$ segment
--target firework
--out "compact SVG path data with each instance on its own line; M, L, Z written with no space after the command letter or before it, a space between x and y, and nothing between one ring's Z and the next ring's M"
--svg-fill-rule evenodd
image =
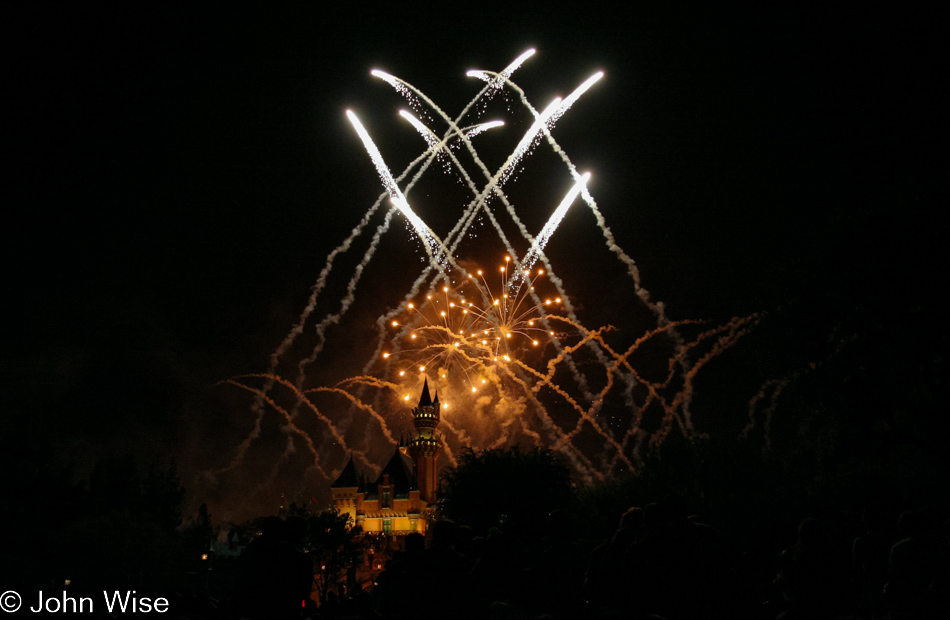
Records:
M482 268L471 273L460 274L453 284L431 289L420 299L406 302L403 315L392 320L393 341L399 344L395 352L385 351L382 359L391 360L400 378L415 372L428 373L445 380L451 379L451 394L476 392L488 381L484 378L486 366L509 363L544 348L554 333L543 326L551 310L559 308L562 301L560 297L549 297L536 304L529 296L535 291L535 282L544 275L544 269L520 274L530 284L514 294L510 285L511 257L506 257L505 263L497 268L498 283L493 287Z
M214 473L220 474L238 467L260 434L261 418L275 410L288 437L287 447L268 479L288 460L297 436L313 455L313 468L330 481L338 468L324 463L344 461L341 450L352 452L370 470L376 469L401 425L405 426L408 406L427 377L437 387L443 407L443 454L450 464L459 446L482 448L527 441L559 449L583 478L596 479L617 470L635 468L643 447L660 443L674 427L687 436L699 435L690 414L695 374L709 361L734 344L758 320L754 315L688 334L695 321L670 322L661 303L652 301L641 283L637 264L621 249L587 187L590 173L580 174L551 135L555 122L604 76L598 71L563 99L557 98L539 113L511 77L535 52L529 49L500 73L480 70L467 73L486 83L456 118L451 118L415 86L380 70L371 72L399 92L427 122L404 110L399 113L422 137L427 147L400 176L393 175L364 127L351 110L345 113L374 164L385 191L346 240L329 255L302 316L272 356L269 372L231 380L255 395L255 429L239 447L230 465ZM628 345L609 342L610 326L585 327L544 249L578 196L591 210L608 248L626 268L637 301L651 311L656 320ZM332 385L306 388L309 375L327 343L327 330L340 323L357 298L358 285L396 213L406 218L426 253L422 269L396 306L378 316L375 348L357 373ZM530 232L503 188L537 145L547 143L564 163L573 185L537 234ZM531 123L502 165L493 172L482 161L469 138L504 123L466 120L470 113L485 113L488 99L506 89L516 95ZM438 158L472 195L452 228L440 238L410 205L410 191ZM296 359L294 382L281 378L279 368L301 342L335 260L354 246L388 198L391 207L376 228L345 289L339 308L316 322L311 352ZM472 268L461 248L478 221L497 237L507 253L504 263L491 271ZM634 367L630 360L645 346L653 346L668 356L657 375ZM310 410L316 428L305 429L298 420L298 412ZM468 153L470 163L463 164L449 145ZM263 381L263 387L246 386L246 382ZM440 122L446 126L441 132L431 128Z

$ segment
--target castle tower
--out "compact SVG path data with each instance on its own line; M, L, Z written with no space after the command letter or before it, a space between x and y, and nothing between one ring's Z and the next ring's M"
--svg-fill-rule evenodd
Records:
M341 514L347 514L351 517L354 524L359 522L358 506L360 502L358 500L362 485L351 454L346 465L341 473L331 486L331 492L333 497L334 505Z
M415 429L414 435L408 442L408 453L414 461L416 476L421 498L431 506L435 503L438 480L437 462L441 449L441 438L436 428L440 420L440 406L437 393L434 400L431 399L426 378L418 406L412 410L413 422Z

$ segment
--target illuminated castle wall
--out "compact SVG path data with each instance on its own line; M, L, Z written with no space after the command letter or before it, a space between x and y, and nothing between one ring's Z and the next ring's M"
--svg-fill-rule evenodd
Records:
M440 406L437 394L434 400L430 397L428 385L426 380L418 405L412 412L415 431L412 439L399 446L375 482L369 485L357 472L352 457L331 487L335 507L341 513L347 514L366 532L379 532L399 536L414 532L425 533L424 512L435 502L438 479L437 462L440 451L441 439L436 429L440 419Z

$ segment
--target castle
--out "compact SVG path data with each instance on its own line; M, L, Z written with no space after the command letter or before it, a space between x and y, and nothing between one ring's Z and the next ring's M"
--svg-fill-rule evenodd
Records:
M425 533L426 523L424 516L427 509L435 503L438 480L437 460L441 450L441 439L436 429L440 419L440 406L437 394L431 399L426 379L418 405L412 410L414 433L411 439L401 442L375 482L369 485L358 473L351 457L341 473L331 486L334 505L338 512L347 514L367 533L379 533L400 537L412 532Z

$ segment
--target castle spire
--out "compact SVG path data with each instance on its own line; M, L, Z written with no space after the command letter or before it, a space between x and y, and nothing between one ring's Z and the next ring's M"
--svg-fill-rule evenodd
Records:
M438 480L437 463L438 457L441 451L441 437L436 429L440 421L440 408L437 391L434 403L430 394L426 377L418 406L412 410L413 424L415 431L408 443L407 451L414 461L415 471L419 486L421 498L430 504L434 504Z
M427 377L426 377L418 405L419 408L424 407L428 407L433 404L431 399L427 381Z

